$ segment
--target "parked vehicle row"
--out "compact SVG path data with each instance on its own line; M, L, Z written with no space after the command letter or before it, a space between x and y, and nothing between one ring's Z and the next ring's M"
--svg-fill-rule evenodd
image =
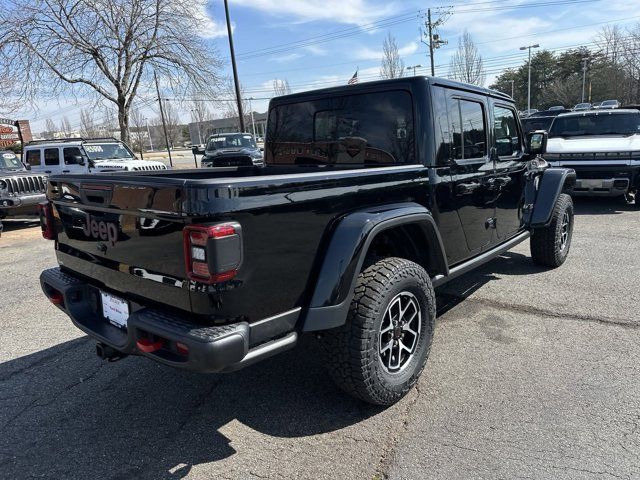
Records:
M97 354L111 361L133 353L173 367L202 372L233 371L293 347L304 332L320 337L332 378L347 393L373 404L390 405L402 398L416 382L426 362L433 337L436 307L434 289L529 239L533 261L548 268L560 267L568 256L573 232L573 205L569 194L576 177L571 168L550 168L540 156L546 143L546 133L534 133L525 139L513 100L500 92L437 78L417 76L300 93L271 99L263 168L255 164L206 170L154 171L125 175L115 171L98 175L51 175L42 220L43 236L52 239L60 267L44 271L40 281L45 295L72 319L75 325L97 341ZM227 147L216 137L205 155Z
M35 173L29 172L14 153L10 151L0 151L0 221L5 218L37 213L37 204L47 199L45 194L46 188L46 176Z

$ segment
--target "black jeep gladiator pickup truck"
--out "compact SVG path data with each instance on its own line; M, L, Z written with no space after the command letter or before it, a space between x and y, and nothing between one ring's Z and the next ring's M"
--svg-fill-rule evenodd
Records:
M326 350L327 367L338 385L351 394L373 404L388 405L400 399L415 383L426 362L432 340L436 308L433 289L530 238L533 261L557 268L568 255L573 229L573 205L567 193L576 177L571 169L550 169L538 155L544 149L545 133L535 132L526 143L512 99L498 92L435 78L414 77L341 87L279 97L270 102L264 166L116 174L52 176L42 217L43 236L54 240L59 267L42 272L41 285L48 298L70 316L75 325L98 341L98 355L112 360L128 354L143 355L167 365L203 372L232 371L293 347L303 332L316 332Z

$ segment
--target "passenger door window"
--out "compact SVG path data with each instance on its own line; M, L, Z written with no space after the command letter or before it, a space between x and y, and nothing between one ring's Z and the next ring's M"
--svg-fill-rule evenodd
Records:
M452 124L453 138L453 158L457 160L462 160L484 158L487 154L487 149L485 121L485 116L482 104L478 102L460 99L453 99L456 108L450 111Z
M41 150L39 149L34 149L32 150L28 150L26 153L26 163L32 167L39 167L41 164Z
M59 149L57 148L50 148L44 150L44 161L46 166L58 166L59 164Z
M75 147L67 147L63 149L63 156L65 165L80 165L84 162L82 154L79 148Z
M514 157L519 155L522 151L522 143L520 133L518 130L514 111L508 108L499 106L494 106L494 123L493 127L496 149L499 157Z

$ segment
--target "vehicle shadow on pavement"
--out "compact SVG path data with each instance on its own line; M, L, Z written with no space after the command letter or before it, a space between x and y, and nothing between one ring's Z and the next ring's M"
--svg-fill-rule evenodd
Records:
M618 215L628 211L636 211L637 209L635 205L626 203L623 197L573 197L574 207L576 215Z
M447 283L436 290L438 312L439 317L463 301L490 282L500 280L499 275L505 275L528 276L548 272L548 268L534 264L529 256L512 251L508 251L482 266L458 278Z
M3 232L7 233L11 231L15 231L37 227L39 226L39 219L35 218L29 218L27 219L22 219L18 220L14 219L5 219L1 220L3 227Z
M268 437L306 437L337 430L359 422L381 411L350 398L334 387L322 368L317 341L305 337L298 348L231 375L200 375L172 369L138 357L130 357L115 363L103 362L93 355L94 342L86 336L23 357L0 364L0 478L44 477L49 478L131 478L178 479L188 474L193 466L225 459L239 452L261 458L263 452L273 449Z

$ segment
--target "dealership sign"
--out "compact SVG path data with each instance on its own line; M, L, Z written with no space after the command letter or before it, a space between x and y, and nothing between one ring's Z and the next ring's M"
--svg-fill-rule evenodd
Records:
M14 120L6 118L0 118L0 148L14 146L31 141L32 137L29 122L28 120Z

